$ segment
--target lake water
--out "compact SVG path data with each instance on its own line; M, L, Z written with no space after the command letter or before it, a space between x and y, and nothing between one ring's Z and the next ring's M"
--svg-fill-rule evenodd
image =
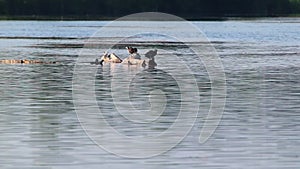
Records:
M300 164L300 31L300 18L272 18L270 19L246 20L215 22L193 22L192 24L203 32L213 47L218 55L223 66L226 79L226 102L221 120L216 129L206 142L199 144L199 138L211 105L213 84L219 82L211 82L207 68L212 65L197 61L196 54L188 47L209 45L208 41L195 41L185 44L163 33L169 30L164 25L181 24L170 22L123 22L121 26L112 26L104 32L103 28L110 22L104 21L0 21L0 59L34 59L48 61L58 61L58 64L49 64L15 65L0 64L0 168L6 169L27 168L73 168L201 168L298 168ZM185 112L186 118L192 120L193 124L181 123L178 128L193 127L183 140L172 147L166 148L177 140L170 140L160 147L149 147L147 151L138 148L143 145L131 146L129 142L108 136L104 123L94 111L95 108L101 111L106 123L120 133L128 137L145 138L158 135L172 127L181 111ZM125 48L128 44L137 47L143 56L149 50L157 49L158 53L156 57L157 69L150 69L119 64L90 65L94 60L111 47L110 52L114 52L123 59L128 55ZM128 158L160 148L171 149L148 158ZM182 28L179 33L184 37L198 37L186 28ZM89 121L91 130L86 132L80 122L80 118ZM79 79L81 86L77 87L74 81L74 71L84 76ZM149 33L153 28L163 34L139 33L145 27ZM107 146L105 151L93 136L99 137ZM107 148L110 144L122 154L115 153ZM129 36L127 31L137 32L135 36ZM92 84L93 93L89 93L90 86L83 84ZM143 111L154 108L164 111ZM74 92L78 96L80 103L74 99ZM76 115L80 109L86 114ZM175 133L169 137L177 139ZM178 129L178 135L184 130ZM124 152L128 157L121 157ZM94 97L96 105L92 105L93 101Z

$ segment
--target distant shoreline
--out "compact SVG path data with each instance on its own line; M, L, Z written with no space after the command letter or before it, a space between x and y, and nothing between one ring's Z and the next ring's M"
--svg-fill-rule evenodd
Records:
M113 17L93 16L0 16L0 21L9 20L22 20L26 21L27 20L46 21L111 21L119 18L121 17ZM218 21L237 20L253 20L267 18L299 18L300 14L292 14L292 15L272 16L239 16L211 17L182 17L185 19L189 21ZM137 20L139 19L135 19L133 20Z

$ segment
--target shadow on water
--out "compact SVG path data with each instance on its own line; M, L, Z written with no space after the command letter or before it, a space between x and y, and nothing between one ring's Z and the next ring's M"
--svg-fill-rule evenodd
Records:
M30 115L35 118L31 121L30 130L30 137L27 141L34 149L34 159L35 163L41 165L55 163L71 163L70 158L62 158L65 156L63 152L63 141L59 136L64 132L64 128L73 128L72 124L64 123L64 118L72 114L73 106L71 93L72 71L73 70L72 66L65 66L61 65L57 66L50 65L50 66L44 65L46 66L32 66L32 69L29 75L30 80L28 86L32 92L30 96L31 103L29 106Z
M130 79L130 82L127 84L129 93L128 94L129 100L123 100L127 103L120 103L123 104L130 104L134 110L138 112L151 109L151 104L150 100L155 102L155 100L151 100L150 96L149 96L152 91L161 91L166 98L166 105L162 112L160 117L154 121L150 123L136 123L131 121L118 112L115 105L115 100L111 94L112 90L111 91L112 82L114 74L112 74L114 65L110 64L103 67L99 67L96 79L96 95L99 107L99 108L110 125L114 127L117 130L125 134L148 133L144 131L151 130L149 131L153 133L168 129L174 120L177 116L180 110L181 103L181 99L180 90L178 85L173 77L165 71L157 69L145 69L140 71L131 67L131 68L126 65L120 65L116 68L127 69L127 72L124 70L123 73L136 73L134 78ZM117 97L125 97L127 96L119 95ZM114 83L115 87L118 88L119 86ZM121 83L124 81L121 80L117 82ZM135 131L132 133L129 131Z

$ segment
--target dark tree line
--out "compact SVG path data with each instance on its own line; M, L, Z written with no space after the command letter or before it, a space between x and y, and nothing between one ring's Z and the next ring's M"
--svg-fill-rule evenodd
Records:
M150 11L171 13L177 15L187 18L216 17L237 16L282 16L292 14L300 14L300 0L0 0L0 15L5 16L29 16L33 17L38 16L43 16L56 17L60 16L90 17L117 17L133 13Z

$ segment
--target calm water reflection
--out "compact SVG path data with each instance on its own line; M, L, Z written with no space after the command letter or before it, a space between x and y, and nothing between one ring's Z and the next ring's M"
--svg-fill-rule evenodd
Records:
M153 158L136 160L118 157L103 150L93 143L85 133L79 123L74 108L72 97L72 80L74 65L81 46L85 38L91 35L107 22L42 22L0 21L0 59L16 59L23 58L49 60L58 60L61 64L53 65L0 65L0 168L112 168L265 168L299 168L300 120L299 112L300 108L300 58L299 23L296 18L294 23L284 20L280 23L275 20L248 21L208 22L194 22L197 26L203 30L212 41L220 55L224 66L227 80L227 99L222 121L213 136L204 144L199 144L198 140L201 129L209 107L211 91L209 78L204 65L190 65L195 69L200 70L193 73L197 80L200 94L200 111L194 127L188 136L176 147L168 152ZM128 135L142 135L150 131L154 135L170 126L176 117L176 113L181 104L177 86L173 82L172 76L164 74L169 67L163 64L172 52L179 57L188 57L183 49L178 49L167 45L154 43L149 45L163 51L157 59L158 66L156 70L144 70L130 84L133 88L131 95L137 109L149 108L149 98L144 95L153 88L167 90L168 95L167 110L154 125L141 124L133 125L122 116L118 115L112 104L112 98L109 86L113 74L111 66L97 67L98 71L96 77L96 94L99 108L103 111L108 122L118 130ZM140 45L141 53L148 50L147 45ZM121 49L115 50L124 57L126 52ZM109 37L103 37L102 41L108 41ZM88 58L87 62L91 61L95 58ZM83 63L83 67L91 65ZM102 52L106 49L98 49Z

